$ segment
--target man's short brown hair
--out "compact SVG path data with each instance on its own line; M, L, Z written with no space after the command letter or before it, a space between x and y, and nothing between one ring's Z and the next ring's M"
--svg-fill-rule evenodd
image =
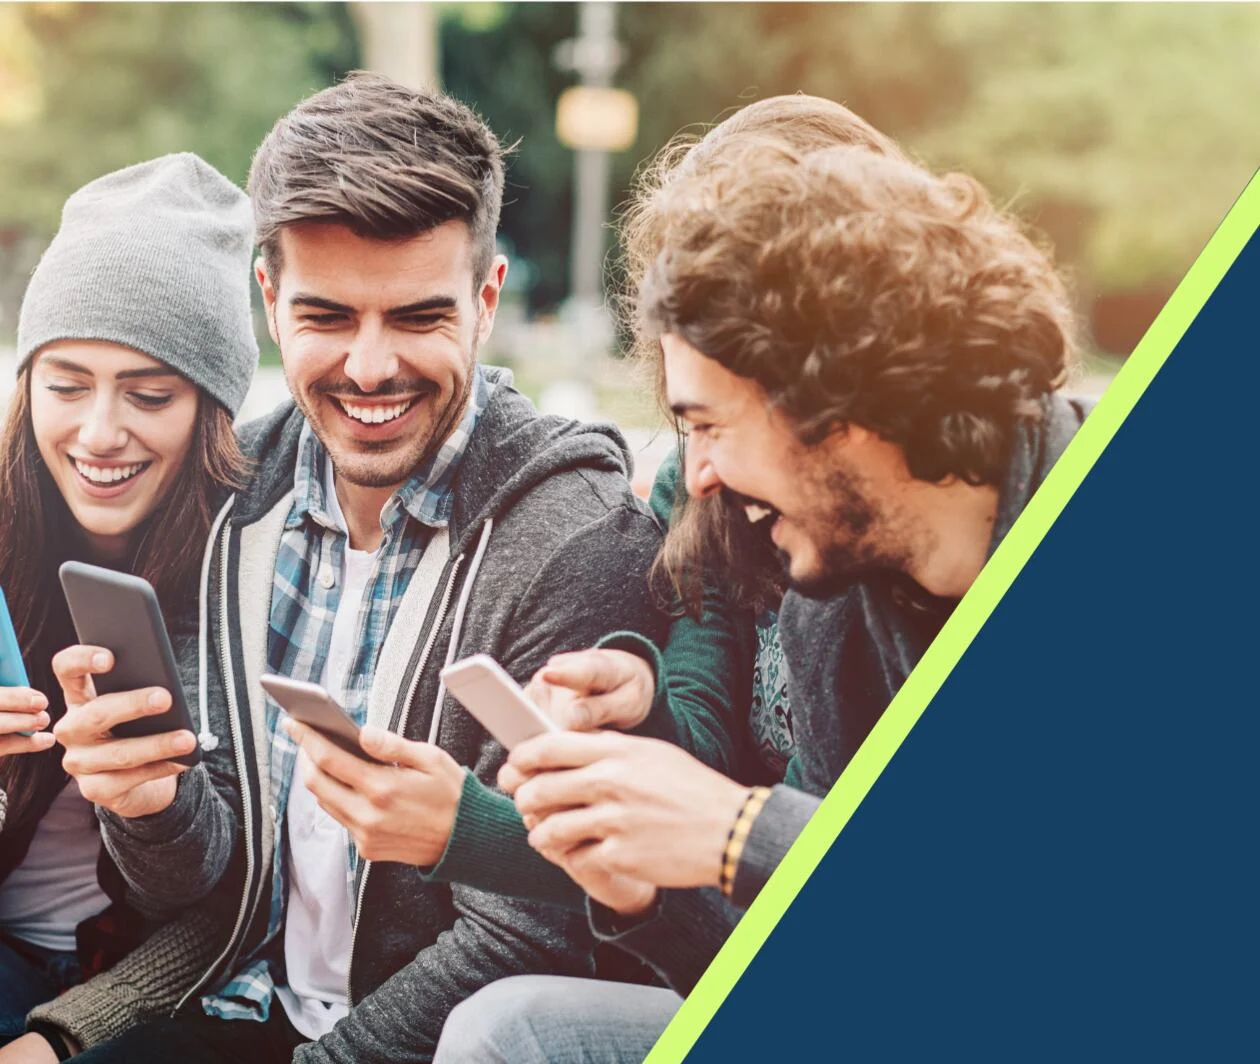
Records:
M485 123L467 106L438 92L415 92L376 73L356 72L339 84L312 95L278 121L255 154L248 181L260 246L269 272L274 276L281 266L278 235L285 227L302 222L324 222L348 226L357 235L386 240L407 239L455 219L466 222L473 240L475 277L480 282L493 258L504 184L504 149Z
M752 139L721 159L666 186L657 200L665 246L645 276L640 293L641 326L651 334L674 333L729 370L756 382L809 444L848 424L860 425L902 448L912 476L935 484L952 476L972 484L1000 484L1018 424L1040 418L1042 397L1064 384L1072 354L1070 302L1050 260L972 179L959 174L937 176L902 158L847 146L802 155L781 142Z

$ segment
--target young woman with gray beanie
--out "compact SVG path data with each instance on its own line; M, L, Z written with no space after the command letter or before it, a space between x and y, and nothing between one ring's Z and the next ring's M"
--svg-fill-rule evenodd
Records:
M102 849L94 811L62 768L50 728L66 710L50 665L53 654L77 641L59 586L56 569L67 559L83 560L143 576L155 587L176 646L197 634L196 588L202 552L220 497L239 484L246 470L232 426L258 363L248 298L254 227L245 193L199 157L185 153L155 159L99 178L73 194L65 205L60 229L33 274L21 307L18 338L18 382L0 438L0 576L32 688L0 688L0 789L8 798L0 830L0 1047L23 1033L28 1010L121 958L146 935L145 921L123 903L123 880Z

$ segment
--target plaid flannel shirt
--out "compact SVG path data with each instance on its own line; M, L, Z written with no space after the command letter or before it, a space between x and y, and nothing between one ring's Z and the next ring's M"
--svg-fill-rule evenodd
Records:
M346 529L329 516L324 484L326 452L307 424L300 435L293 499L277 555L269 620L268 669L275 674L317 683L328 653L341 592L341 579L319 581L321 573L341 574L348 537ZM357 623L358 647L345 678L344 708L362 726L377 660L397 607L434 531L448 525L453 503L451 488L468 440L495 387L477 365L471 400L462 421L429 464L419 469L384 505L380 518L383 535L372 574L365 589ZM287 804L298 747L279 727L282 713L268 696L265 710L270 746L270 790L275 823L271 904L267 934L244 968L212 994L201 997L204 1012L223 1019L267 1020L276 986L284 984L282 928L288 891L287 860ZM357 851L348 837L348 890L356 890L359 865Z

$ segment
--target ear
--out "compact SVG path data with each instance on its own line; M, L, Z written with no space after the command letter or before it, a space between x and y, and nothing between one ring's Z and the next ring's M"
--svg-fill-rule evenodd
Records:
M274 342L279 343L276 319L277 291L274 284L268 275L264 259L260 254L255 263L255 276L262 295L269 334Z
M496 255L478 293L478 330L477 341L479 346L485 343L491 334L500 298L508 267L508 259L502 255Z

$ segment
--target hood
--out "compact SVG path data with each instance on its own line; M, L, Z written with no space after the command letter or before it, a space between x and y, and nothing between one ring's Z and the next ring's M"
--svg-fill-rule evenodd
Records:
M1021 426L1018 432L1005 479L1000 490L998 509L988 556L995 551L1046 477L1095 405L1095 400L1052 393L1042 399L1043 417L1034 424Z
M559 417L539 415L531 401L514 389L511 371L486 365L482 368L495 389L468 443L460 468L450 534L453 554L463 550L484 520L502 513L538 483L561 472L583 470L629 476L634 466L628 446L616 427L607 423L582 423ZM234 524L248 524L267 514L293 485L298 443L304 419L290 399L265 416L238 428L242 449L255 466L250 482L240 493L232 518Z

